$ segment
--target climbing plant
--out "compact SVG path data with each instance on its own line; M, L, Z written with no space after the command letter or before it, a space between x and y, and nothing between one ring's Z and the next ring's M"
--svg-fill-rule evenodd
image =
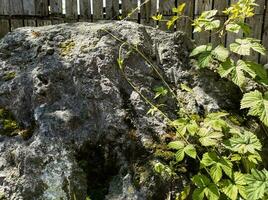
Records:
M130 85L150 107L148 114L162 116L169 127L176 134L172 141L166 144L167 148L175 154L171 162L157 162L154 166L154 170L162 176L176 176L181 163L188 159L194 159L198 167L198 172L189 172L190 180L183 190L176 194L176 199L181 200L189 198L198 200L207 199L215 200L220 199L245 199L249 200L268 199L268 172L263 166L261 154L262 148L262 142L252 130L242 127L238 118L230 113L223 111L201 115L187 111L186 105L164 79L156 66L136 46L120 39L108 32L117 40L122 43L119 50L118 65L124 77ZM222 12L228 17L223 23L215 18L217 10L204 11L198 18L192 20L193 32L201 32L205 31L223 38L228 31L237 34L235 41L227 46L223 44L216 45L210 44L203 44L194 48L190 55L195 61L197 70L206 68L217 72L221 78L227 78L239 87L243 95L241 102L241 110L248 110L248 115L254 117L262 125L264 135L268 122L268 74L262 65L248 60L246 56L251 55L253 51L265 55L266 51L257 39L249 37L250 27L245 23L246 19L254 16L254 10L257 5L255 0L239 0ZM140 54L153 69L162 81L164 86L154 88L155 95L154 100L145 96L126 75L123 49ZM179 109L176 113L177 119L171 119L162 109L162 104L152 103L166 95L170 95L177 101ZM175 16L166 22L168 28L172 27L176 21L186 17L184 11L187 4L183 3L173 10ZM178 89L194 98L194 93L190 87L182 83ZM163 21L161 13L151 17L157 21Z

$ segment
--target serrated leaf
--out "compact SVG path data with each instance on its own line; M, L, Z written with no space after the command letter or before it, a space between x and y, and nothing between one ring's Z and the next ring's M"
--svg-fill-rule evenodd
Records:
M226 141L224 143L226 147L232 151L237 152L241 154L251 153L254 154L261 150L262 146L256 135L248 131L245 131L243 134L235 135Z
M194 49L192 51L190 55L190 57L192 57L204 52L211 51L212 49L212 45L210 44L206 45L202 45L198 46Z
M240 33L239 32L241 28L238 24L232 23L226 25L226 30L230 32L236 33Z
M200 137L199 142L200 140L200 143L204 146L214 146L218 144L223 136L224 135L220 132L216 132L216 131L211 132L206 129L204 130L205 129L200 129L198 133L198 134Z
M241 109L249 108L249 115L256 116L258 116L263 123L267 126L268 126L268 92L266 92L263 96L262 93L257 90L255 90L255 91L244 94L244 95L241 101Z
M197 154L196 151L195 147L192 145L191 144L187 145L184 149L185 153L189 156L195 159Z
M212 52L212 55L218 60L222 62L225 62L228 57L229 57L229 53L228 49L227 49L223 46L222 45L218 45Z
M251 174L247 176L247 180L246 181L248 186L246 186L247 198L253 200L262 199L264 196L265 192L267 192L268 190L268 171L265 169L261 171L260 171L256 169L252 169Z
M214 21L206 22L205 25L206 26L204 26L206 31L208 31L219 28L220 26L220 20L212 20Z
M251 42L245 39L237 39L236 38L235 43L230 44L230 50L240 55L250 55Z
M180 149L176 152L175 157L177 162L181 162L184 158L185 157L185 153L184 149Z
M195 175L192 179L193 183L197 186L201 188L205 188L207 186L211 183L210 179L206 176L202 174L197 174L199 175Z
M221 180L222 176L222 169L220 165L216 163L216 164L211 167L210 172L211 177L215 183L217 183Z
M207 52L209 51L202 53L198 56L198 60L197 64L198 62L198 67L203 68L210 66L208 65L212 63L213 59L211 52Z
M184 146L184 142L180 141L173 141L168 144L168 148L177 150L182 149L183 149L185 145Z

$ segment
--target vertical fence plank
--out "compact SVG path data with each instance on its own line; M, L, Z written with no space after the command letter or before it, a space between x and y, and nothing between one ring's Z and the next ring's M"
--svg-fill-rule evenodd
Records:
M103 0L93 0L93 19L94 21L97 20L103 19Z
M35 12L35 0L23 0L23 14L26 15L33 15L37 14Z
M67 20L72 19L76 19L78 15L77 4L77 0L66 0L66 4L65 6L66 10L66 14Z
M36 15L43 16L47 16L49 14L48 9L48 0L35 0L35 11Z
M23 7L22 0L10 0L10 15L23 15Z
M62 14L62 0L50 0L50 11L52 15L57 15Z
M9 15L9 0L0 0L0 15Z
M264 19L264 23L262 35L262 43L266 48L268 51L268 10L267 6L268 8L268 4L266 1L266 4L265 15L263 19ZM268 55L264 55L266 56L261 56L260 59L260 63L264 64L268 64Z
M176 23L177 30L182 31L184 31L191 39L192 35L192 23L190 19L188 18L180 18L182 19L178 20L177 25ZM184 13L185 16L189 16L192 20L194 12L194 0L178 0L178 5L180 5L184 3L186 3L186 5Z
M149 25L155 27L156 25L156 23L153 19L152 21L152 16L156 15L157 13L157 0L149 0L151 1L146 0L142 0L141 3L143 3L147 1L149 1L141 7L140 13L141 19L141 23L145 25Z
M226 45L228 46L235 41L235 38L240 37L244 36L243 35L242 31L240 31L240 32L236 34L237 33L232 33L228 32L226 38L227 38L226 42L227 44ZM238 2L238 0L231 0L231 5Z
M23 27L23 20L17 19L11 19L11 31L12 31L17 28L22 27Z
M221 21L221 25L223 25L223 24L227 18L227 16L222 13L228 6L229 2L228 0L214 0L213 9L219 10L218 11L218 15L214 18L217 19ZM215 46L219 44L221 44L225 45L226 35L225 35L221 37L220 38L218 34L212 34L211 37L211 43Z
M106 14L106 19L118 19L119 13L119 1L117 0L106 0L106 10L105 8Z
M127 18L130 20L137 20L138 18L138 12L133 13L132 12L136 7L137 9L138 4L137 0L122 0L122 17L124 18L126 17L131 13L133 14L129 17Z
M90 0L80 0L80 15L82 19L90 19L91 17L91 5Z
M36 20L32 19L26 19L28 20L24 20L24 26L26 26L35 27L36 25Z
M52 23L52 21L50 20L37 20L37 26L42 26L51 25Z
M213 0L195 0L195 18L199 17L200 15L203 11L211 10L213 6ZM205 44L209 43L210 39L210 33L208 32L203 32L199 33L196 33L195 32L194 37L196 44Z
M10 29L9 24L9 20L1 19L0 20L0 39L6 34L8 33Z
M260 5L259 6L255 8L255 16L246 20L246 23L248 23L252 29L252 33L248 36L251 37L261 40L262 31L263 21L263 15L265 8L265 0L259 0L256 2ZM252 61L258 62L259 60L259 54L255 52L252 52L251 56L247 56L246 58Z
M167 20L171 19L171 18L173 15L172 8L176 7L175 6L175 0L163 1L164 0L160 1L159 2L159 14L160 12L163 16L163 20ZM159 24L159 28L162 30L168 30L167 24L166 23L168 22L164 21L160 21ZM174 27L172 27L171 26L170 31L173 31L174 29Z

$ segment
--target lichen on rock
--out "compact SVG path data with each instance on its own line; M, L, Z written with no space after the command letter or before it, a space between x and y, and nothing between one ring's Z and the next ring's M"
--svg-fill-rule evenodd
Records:
M192 67L189 56L192 45L191 41L183 32L168 33L131 22L125 22L63 24L50 26L20 28L6 35L0 42L0 104L1 108L0 121L0 186L1 195L10 200L22 199L51 200L83 200L89 195L96 199L162 200L174 189L168 182L160 177L153 171L152 162L160 160L169 160L172 152L161 146L163 136L168 134L166 125L159 116L150 116L146 114L150 108L126 81L118 69L117 62L119 48L122 43L114 38L111 34L138 47L151 62L155 64L168 83L174 88L183 82L193 88L193 95L186 96L183 92L178 92L179 97L183 98L189 109L196 113L202 108L207 112L222 109L232 109L237 107L240 92L238 88L226 80L220 79L216 73L204 71L197 73ZM154 98L153 88L163 84L156 75L147 61L135 52L128 53L128 49L124 49L125 60L124 60L126 76L149 98ZM165 110L172 118L177 106L172 98L167 97ZM18 130L31 130L28 138L6 136L17 134ZM174 183L179 191L186 180L181 176ZM39 33L33 37L33 32Z

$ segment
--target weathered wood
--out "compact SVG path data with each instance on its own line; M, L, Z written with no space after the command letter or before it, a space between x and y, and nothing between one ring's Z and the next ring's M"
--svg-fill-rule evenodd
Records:
M28 20L24 20L24 26L26 26L35 27L36 25L36 20L30 19Z
M90 19L91 17L91 5L90 0L80 0L80 14L81 18L86 19Z
M246 24L247 22L250 26L252 30L251 34L248 36L251 37L261 40L262 35L263 17L264 12L265 8L265 0L259 0L256 2L260 5L259 6L255 8L255 16L246 20ZM246 59L248 59L252 61L258 62L259 60L260 54L255 52L253 50L251 55L246 57Z
M195 0L195 18L198 18L201 14L204 11L211 10L213 6L213 1L211 0ZM195 33L194 36L195 41L197 45L204 44L206 44L210 42L210 32L202 32L200 33Z
M141 23L145 25L150 25L154 27L156 26L156 22L152 19L152 15L153 16L157 14L157 0L142 0L141 3L143 3L147 1L147 3L143 6L141 7L140 11L141 19Z
M228 32L226 36L227 40L226 41L226 46L228 46L235 41L235 39L239 37L243 37L243 33L242 31L238 31L240 32L236 34L237 33L232 33ZM237 2L239 0L231 0L231 2L229 3L233 4Z
M137 8L138 4L137 0L122 0L122 17L125 18L130 14L132 15L127 18L127 19L132 20L137 20L138 18L138 13L137 11L133 13L132 12L133 10Z
M93 20L98 20L103 19L103 0L94 0L93 3Z
M60 19L58 20L52 20L52 24L54 24L52 25L64 23L64 20Z
M35 0L35 11L36 15L43 16L47 16L49 14L48 5L48 0Z
M10 31L9 22L9 20L1 19L0 20L0 38L1 38Z
M106 0L106 9L105 7L106 15L106 19L118 19L119 13L119 0Z
M65 9L66 7L66 17L69 18L74 19L72 18L77 18L78 14L77 5L77 0L66 0Z
M43 26L52 25L52 21L50 20L37 20L37 26Z
M266 6L266 10L264 18L264 27L262 33L262 43L266 48L268 51L268 9ZM264 55L266 56L261 56L260 59L260 63L265 64L267 64L268 62L268 55ZM268 6L268 3L265 4Z
M58 14L62 14L62 0L50 0L50 10L51 14L58 15Z
M23 0L23 14L26 15L33 15L37 14L35 12L35 0Z
M10 4L10 8L9 6L10 10L10 15L23 15L23 4L22 0L10 0L9 2Z
M177 30L185 32L191 39L192 35L192 21L188 18L185 17L178 20L176 24L176 28ZM184 10L184 15L189 17L192 18L193 18L194 12L194 0L178 0L178 5L180 5L184 3L186 3L185 12Z
M228 6L229 0L214 0L214 4L213 9L219 10L218 11L217 16L214 18L221 21L221 25L223 25L223 24L227 18L227 16L222 13ZM226 43L225 45L226 38L226 35L223 36L219 36L219 34L212 33L211 36L211 43L215 46L219 44L223 44L225 47Z
M174 15L173 11L172 13L172 7L173 9L176 5L175 4L175 0L163 1L164 0L160 1L159 2L159 13L160 13L165 16L163 18L164 21L160 21L159 24L159 28L162 30L166 30L170 31L174 30L174 26L173 26L169 29L168 30L167 24L167 20L171 19L172 15Z
M22 27L23 27L23 20L17 19L11 19L11 31L12 31L17 28Z
M0 15L9 15L9 0L0 0Z

